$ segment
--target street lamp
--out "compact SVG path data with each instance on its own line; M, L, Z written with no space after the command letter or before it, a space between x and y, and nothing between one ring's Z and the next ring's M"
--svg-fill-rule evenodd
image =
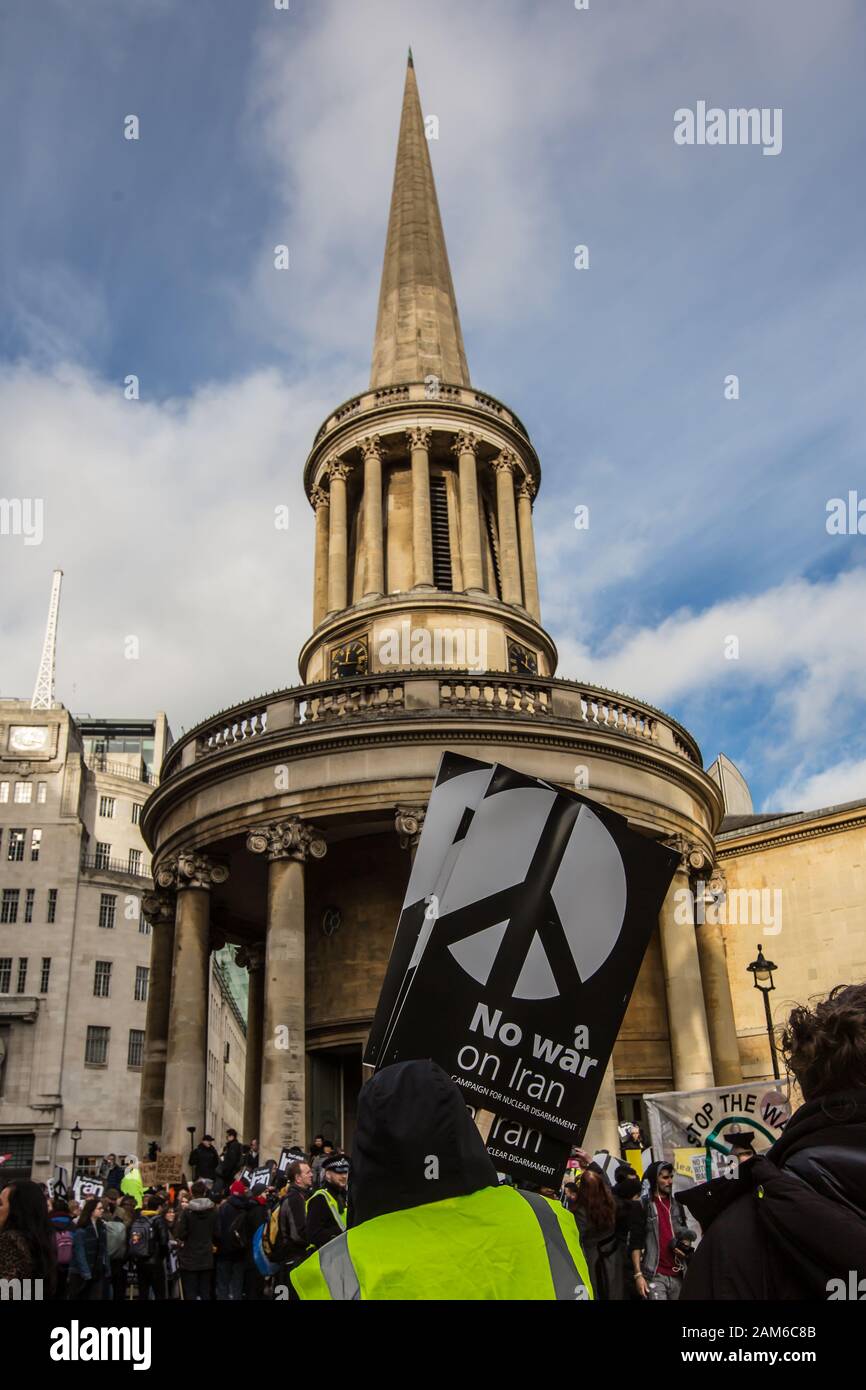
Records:
M780 1073L768 993L774 989L773 972L778 968L775 963L766 959L763 955L761 944L758 944L758 957L746 967L753 975L754 986L762 992L764 1003L767 1029L770 1046L774 1076L776 1080L780 1080Z
M72 1165L72 1179L74 1183L76 1175L77 1157L77 1151L78 1145L82 1137L82 1131L77 1121L74 1126L70 1131L73 1144Z

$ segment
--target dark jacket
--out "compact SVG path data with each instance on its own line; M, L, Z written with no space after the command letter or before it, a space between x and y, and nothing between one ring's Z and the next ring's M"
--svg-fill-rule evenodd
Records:
M717 1179L679 1194L701 1224L705 1233L690 1263L682 1294L685 1299L827 1300L830 1279L866 1274L866 1087L806 1102L791 1118L782 1136L767 1153L741 1164L737 1180Z
M107 1237L103 1222L90 1221L85 1228L76 1228L73 1235L73 1253L69 1269L86 1280L110 1277L110 1266L107 1253Z
M202 1179L213 1180L216 1176L220 1158L214 1146L200 1144L190 1153L189 1161L196 1179Z
M121 1185L125 1172L123 1166L119 1165L114 1165L108 1169L104 1181L104 1189L113 1189L120 1193Z
M659 1241L659 1220L654 1200L657 1193L656 1183L659 1169L669 1165L661 1160L648 1165L645 1176L650 1191L635 1204L639 1209L639 1215L631 1219L631 1248L642 1250L641 1269L646 1279L651 1280L657 1272L661 1256ZM681 1200L682 1194L672 1195L670 1206L671 1226L675 1240L688 1233L689 1229Z
M469 1195L485 1187L498 1187L497 1173L457 1087L435 1062L415 1060L394 1064L377 1073L362 1089L352 1153L348 1203L350 1227L386 1213L425 1205L434 1200ZM428 1155L433 1154L438 1157L438 1180L434 1183L425 1177Z
M227 1142L219 1162L218 1175L227 1186L232 1182L242 1163L242 1146L237 1139Z
M298 1262L307 1253L309 1244L306 1222L306 1200L304 1192L298 1187L290 1186L280 1205L279 1227L281 1240L282 1263Z
M180 1243L178 1253L178 1264L181 1271L203 1271L212 1269L214 1259L213 1248L217 1217L215 1204L207 1198L197 1198L190 1201L177 1220L174 1233Z
M250 1239L250 1226L247 1216L252 1203L248 1197L239 1195L231 1195L227 1200L221 1203L217 1215L216 1238L217 1250L219 1258L244 1259ZM236 1221L243 1238L243 1244L239 1246L231 1238L231 1230Z
M325 1184L308 1199L306 1213L307 1236L309 1243L319 1249L340 1234L345 1228L346 1195L344 1190L331 1184L326 1180ZM335 1200L343 1217L343 1225L338 1224L327 1196Z

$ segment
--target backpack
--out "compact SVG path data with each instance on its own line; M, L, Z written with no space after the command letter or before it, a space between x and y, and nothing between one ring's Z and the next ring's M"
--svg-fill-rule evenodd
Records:
M219 1243L220 1247L220 1253L224 1255L236 1255L245 1252L248 1246L246 1226L246 1219L247 1211L243 1208L233 1209L233 1214L226 1229L221 1230Z
M105 1222L107 1256L110 1262L125 1259L127 1252L127 1231L123 1222L118 1219Z
M265 1223L257 1228L254 1234L252 1244L252 1254L257 1271L264 1277L272 1276L278 1272L279 1266L266 1256L263 1249L263 1238L269 1223Z
M150 1259L154 1252L155 1242L152 1224L146 1217L139 1215L132 1221L129 1231L128 1245L129 1257L138 1260Z
M71 1262L73 1250L73 1237L71 1231L67 1229L55 1230L54 1235L58 1267L68 1267Z

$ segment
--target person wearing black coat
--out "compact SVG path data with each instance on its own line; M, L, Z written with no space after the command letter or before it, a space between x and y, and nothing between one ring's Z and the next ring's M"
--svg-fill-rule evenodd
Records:
M252 1203L246 1192L246 1184L239 1180L232 1184L231 1195L219 1205L217 1216L216 1235L217 1253L215 1266L216 1299L222 1301L237 1301L243 1297L245 1258L250 1240L250 1227L248 1215Z
M189 1156L189 1161L195 1181L203 1181L210 1185L215 1180L220 1162L220 1157L215 1149L213 1136L206 1134L198 1146L192 1150Z
M686 1300L822 1300L843 1296L853 1270L858 1279L866 1276L866 985L836 987L815 1009L795 1008L781 1042L787 1064L799 1083L806 1102L793 1114L780 1138L765 1155L752 1156L741 1150L737 1179L718 1179L678 1194L700 1223L704 1233L687 1271L682 1296Z
M242 1164L243 1150L234 1129L228 1129L226 1135L226 1142L216 1172L216 1177L221 1186L218 1190L229 1189Z
M197 1299L209 1300L211 1296L211 1282L214 1260L213 1250L217 1217L217 1208L207 1195L207 1189L202 1182L197 1181L192 1188L192 1198L178 1218L173 1232L179 1242L178 1261L181 1277L184 1301L193 1301Z

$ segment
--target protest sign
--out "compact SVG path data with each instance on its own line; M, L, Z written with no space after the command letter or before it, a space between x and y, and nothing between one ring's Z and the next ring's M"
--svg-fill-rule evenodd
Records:
M625 819L584 798L497 764L474 811L462 808L459 840L451 846L447 882L441 873L435 919L416 944L414 969L395 1006L377 1065L426 1056L437 1060L462 1088L469 1104L493 1113L489 1143L501 1138L507 1124L511 1150L529 1163L550 1139L569 1145L583 1136L651 932L678 860L676 854L629 829ZM438 783L427 814L435 814Z
M791 1113L790 1098L780 1087L785 1083L774 1082L682 1092L663 1093L644 1096L655 1157L675 1164L675 1187L704 1182L719 1176L736 1176L737 1165L725 1136L729 1132L751 1132L754 1136L752 1146L756 1152L764 1152L779 1138Z
M249 1188L251 1192L262 1191L268 1186L271 1180L271 1174L272 1170L270 1166L264 1166L254 1170L247 1170L250 1176L246 1179L249 1184Z
M145 1188L152 1187L157 1184L157 1163L148 1161L140 1163L139 1168L143 1185Z
M181 1180L183 1175L183 1162L181 1154L170 1154L160 1153L156 1161L155 1170L155 1180L158 1184L176 1182Z
M304 1151L296 1146L281 1149L280 1157L277 1166L280 1172L285 1172L290 1164L295 1161L301 1161L306 1159L306 1155Z
M375 1015L368 1037L364 1058L365 1065L375 1066L436 916L436 901L459 850L461 837L493 774L493 766L447 751L442 755L427 810Z
M103 1183L98 1180L79 1175L75 1179L73 1186L73 1200L83 1202L93 1198L101 1198L103 1191Z

